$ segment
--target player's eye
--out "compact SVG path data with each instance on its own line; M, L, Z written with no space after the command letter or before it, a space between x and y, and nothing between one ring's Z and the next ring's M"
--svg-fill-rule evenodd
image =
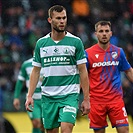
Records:
M110 32L108 31L110 30L105 30L106 33Z
M65 17L62 18L65 19L66 19L66 15Z
M103 33L103 30L99 30L99 33Z
M60 17L55 18L59 20L62 18Z

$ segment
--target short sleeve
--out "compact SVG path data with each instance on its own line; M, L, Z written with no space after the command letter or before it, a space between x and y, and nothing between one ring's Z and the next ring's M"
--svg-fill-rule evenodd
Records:
M84 51L84 47L82 42L81 39L78 39L76 47L76 56L77 64L80 64L88 62L86 60L86 56Z
M34 52L33 56L33 60L32 65L34 66L41 67L41 61L40 52L39 41L37 41Z
M122 48L120 50L120 71L125 71L129 69L131 67L128 61L127 60L126 56Z

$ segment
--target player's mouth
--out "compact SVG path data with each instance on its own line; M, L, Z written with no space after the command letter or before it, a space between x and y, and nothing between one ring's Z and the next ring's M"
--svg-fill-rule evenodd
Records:
M60 28L64 28L66 26L63 25L61 26L58 27Z
M107 40L107 37L103 37L102 40Z

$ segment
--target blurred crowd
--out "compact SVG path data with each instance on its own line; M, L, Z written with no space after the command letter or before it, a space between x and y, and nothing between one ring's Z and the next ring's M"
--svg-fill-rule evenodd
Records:
M133 68L133 0L101 0L103 1L97 0L0 0L0 86L1 90L5 91L9 91L13 92L15 83L17 79L18 73L21 65L23 61L31 57L35 45L37 40L38 39L43 36L50 32L50 26L47 21L48 15L47 10L52 6L56 4L62 5L67 9L68 19L67 30L75 35L79 36L82 40L85 48L92 46L97 40L94 33L94 26L97 21L102 20L108 20L112 23L112 27L113 35L111 39L111 43L115 45L123 48L126 54L128 60ZM133 101L132 96L133 91L133 86L126 78L122 73L122 80L124 93L125 103L131 105ZM127 108L132 108L129 106L127 106ZM129 111L129 113L133 112L133 111ZM127 110L133 110L129 109Z

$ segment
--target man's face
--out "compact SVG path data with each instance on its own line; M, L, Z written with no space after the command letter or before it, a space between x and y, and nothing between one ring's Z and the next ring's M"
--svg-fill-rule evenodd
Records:
M66 12L64 9L62 12L58 12L54 11L52 15L52 18L49 18L49 23L51 23L51 25L52 29L58 32L64 32L66 28L67 20Z
M103 44L107 44L110 40L111 35L112 37L112 32L109 26L110 25L103 25L105 26L98 25L97 30L96 32L95 32L98 39L99 43Z

